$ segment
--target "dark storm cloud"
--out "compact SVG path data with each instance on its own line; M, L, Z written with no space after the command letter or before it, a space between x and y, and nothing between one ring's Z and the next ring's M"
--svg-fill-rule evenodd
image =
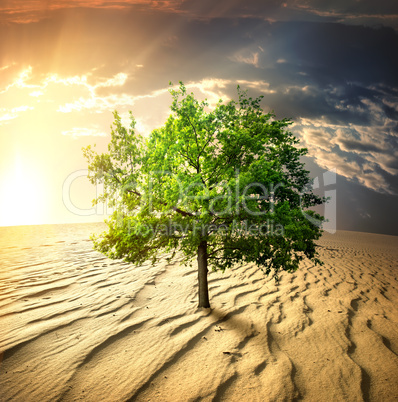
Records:
M372 26L378 24L398 28L398 4L390 0L375 1L371 0L360 1L354 0L305 0L264 1L260 0L221 0L217 1L205 0L201 1L187 0L179 3L174 2L174 9L191 17L208 19L220 17L227 18L235 18L254 17L272 21L310 21L337 22L347 24L364 24Z
M288 2L291 7L304 10L309 13L322 17L328 17L333 18L337 21L347 24L365 24L370 25L381 24L393 26L398 29L397 21L398 15L398 6L396 2L388 0L375 1L371 0L364 0L360 1L354 0L309 0L304 2L299 0L297 1L293 0Z
M351 140L343 139L345 140L341 140L340 144L345 151L370 152L384 152L384 150L380 147L375 144L369 143L364 143L359 141Z
M295 132L306 141L319 164L327 168L337 166L341 174L379 192L398 194L396 181L397 173L395 161L398 157L395 138L397 137L398 99L394 88L398 88L398 51L398 37L396 32L389 28L374 28L354 26L345 26L341 24L301 23L294 22L265 25L252 30L250 36L253 42L246 51L256 55L256 70L262 72L262 77L269 83L273 93L265 94L264 104L277 111L278 117L289 116L296 120ZM320 133L316 138L312 133L317 130L329 139L330 149L324 149L325 142ZM256 53L256 47L265 50ZM246 65L246 69L254 67Z
M356 26L346 26L339 24L298 24L289 26L290 31L285 33L286 36L292 35L291 40L286 38L286 43L290 43L289 50L298 64L309 74L320 83L326 83L330 84L343 82L378 83L398 84L398 78L396 74L396 68L398 64L398 54L392 50L398 48L398 36L396 32L389 28L372 29Z
M243 31L251 40L251 46L246 50L259 53L258 67L266 69L278 60L285 61L278 67L284 70L280 72L279 83L285 82L286 78L303 82L314 82L322 86L355 83L359 82L363 86L372 83L398 85L398 77L396 73L398 64L398 54L393 50L398 48L398 35L392 28L382 28L376 29L331 23L312 23L292 22L269 24L265 23L261 24L253 22L253 27L242 26ZM264 51L257 52L260 46Z

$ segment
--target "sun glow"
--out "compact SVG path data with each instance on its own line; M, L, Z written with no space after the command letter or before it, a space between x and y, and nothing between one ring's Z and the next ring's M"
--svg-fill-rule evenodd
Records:
M15 157L14 164L1 180L0 195L0 226L18 225L41 224L45 216L46 202L44 187L37 170L22 160L19 155Z

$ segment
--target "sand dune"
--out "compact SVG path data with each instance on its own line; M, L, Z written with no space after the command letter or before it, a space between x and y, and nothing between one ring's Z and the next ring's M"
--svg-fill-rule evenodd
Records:
M128 401L186 401L190 400L263 401L305 400L310 401L396 401L398 395L398 237L349 232L328 233L318 242L325 265L319 268L305 262L295 274L283 274L279 285L251 264L222 273L210 273L209 281L212 310L197 310L196 269L164 262L154 266L147 264L140 266L110 260L92 250L86 234L94 228L87 224L78 237L74 231L59 233L49 228L47 236L24 236L25 241L13 242L12 238L22 235L17 231L1 238L0 299L0 352L3 360L0 364L0 401L7 401Z

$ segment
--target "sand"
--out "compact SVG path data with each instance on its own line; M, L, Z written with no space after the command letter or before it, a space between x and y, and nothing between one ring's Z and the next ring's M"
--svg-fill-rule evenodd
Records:
M397 401L398 394L398 237L351 232L326 233L318 242L321 257L325 263L321 268L306 261L295 274L283 273L279 285L251 264L221 273L209 273L209 284L212 309L197 310L197 269L163 261L154 267L149 264L138 266L108 259L91 249L91 241L76 241L66 233L56 236L50 231L45 239L32 236L27 243L2 248L0 256L0 401L210 401L214 400L231 401Z

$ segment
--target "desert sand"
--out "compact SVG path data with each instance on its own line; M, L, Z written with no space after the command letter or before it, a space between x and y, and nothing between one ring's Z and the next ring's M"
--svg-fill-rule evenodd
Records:
M77 240L73 230L47 228L39 235L13 228L0 232L0 401L215 401L398 401L398 237L343 231L325 235L318 241L323 267L305 261L294 274L282 273L279 285L251 263L219 274L210 272L209 281L212 309L197 310L197 268L162 262L153 267L149 263L138 266L108 259L93 250L87 235L93 228L87 224Z

